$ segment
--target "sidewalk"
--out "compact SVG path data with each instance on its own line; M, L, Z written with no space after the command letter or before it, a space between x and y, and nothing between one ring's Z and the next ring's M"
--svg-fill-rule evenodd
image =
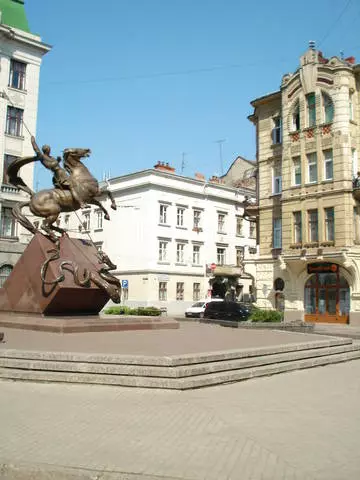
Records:
M359 444L360 440L360 360L347 363L301 371L229 385L185 392L121 388L98 386L0 382L0 479L75 480L95 479L102 480L204 480L281 480L358 480L360 476Z

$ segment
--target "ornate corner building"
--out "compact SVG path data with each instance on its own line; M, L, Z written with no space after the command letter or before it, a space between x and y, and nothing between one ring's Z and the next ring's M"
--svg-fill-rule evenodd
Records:
M300 59L300 66L294 73L283 75L280 90L251 101L254 111L249 118L256 127L258 174L258 201L257 210L259 229L259 255L256 261L257 283L257 302L262 307L283 309L287 321L301 319L306 321L360 324L360 203L360 183L357 154L360 140L360 64L356 65L354 57L344 58L332 57L327 60L311 41L310 47Z
M0 179L1 183L0 198L0 288L23 251L28 240L29 236L16 222L11 213L12 208L17 201L24 201L25 195L16 188L9 185L6 170L11 161L18 157L32 156L33 152L30 140L30 132L35 136L36 128L40 67L43 56L49 51L51 47L43 43L38 35L31 33L28 24L23 0L0 0ZM24 168L22 174L27 185L33 186L33 163Z

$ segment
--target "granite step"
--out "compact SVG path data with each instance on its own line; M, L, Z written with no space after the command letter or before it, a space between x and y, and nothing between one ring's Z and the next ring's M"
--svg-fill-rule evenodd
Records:
M360 343L345 339L329 339L325 341L318 341L305 344L293 344L246 350L203 353L196 355L187 355L172 357L147 357L114 355L110 356L78 354L66 352L40 352L5 350L0 351L0 378L11 380L82 383L170 389L182 390L239 381L255 377L346 361L360 358Z

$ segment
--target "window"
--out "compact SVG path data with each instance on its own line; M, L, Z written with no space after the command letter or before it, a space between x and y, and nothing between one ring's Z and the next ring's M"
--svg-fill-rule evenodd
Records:
M83 214L83 227L85 231L90 231L90 212L87 212Z
M353 207L353 239L355 244L356 242L357 244L359 235L358 236L359 224L359 218L358 211L357 207Z
M178 207L177 210L177 226L183 227L184 225L184 213L185 209L180 207Z
M335 208L331 207L330 208L326 208L324 209L325 217L325 240L328 241L334 241L335 237L334 218L334 209Z
M353 97L353 93L351 92L349 92L349 118L350 120L354 120L354 110Z
M308 125L306 126L310 127L315 126L316 122L316 100L315 93L311 93L307 95L306 96L307 105L308 121Z
M25 90L25 82L26 64L15 60L11 60L10 69L10 71L9 86L13 88L21 90Z
M221 247L218 247L217 250L217 264L220 265L225 265L226 259L226 249Z
M193 264L198 265L200 264L200 245L193 245L193 259L192 257Z
M256 221L250 221L249 224L249 237L253 239L257 238L256 237L256 229L257 225Z
M273 194L277 194L281 193L282 189L282 178L281 165L278 164L273 167Z
M168 206L161 203L160 208L159 223L162 224L166 224L167 222L167 212Z
M167 299L167 282L159 282L159 301L166 301Z
M69 225L70 215L65 215L64 220L64 225L67 230L69 227Z
M6 280L11 273L13 269L14 268L10 265L6 264L7 265L2 265L0 268L0 288L2 288Z
M8 175L7 174L7 170L9 166L14 160L18 158L18 157L11 155L5 154L4 157L3 177L2 183L7 184L9 183Z
M237 216L236 219L236 235L239 236L243 236L243 218L239 216Z
M291 119L291 131L295 132L296 131L300 130L300 109L299 102L297 102L293 111Z
M355 177L355 179L358 175L358 161L357 150L354 148L353 147L351 151L352 155L352 165L353 177Z
M272 133L273 144L280 144L282 141L282 126L281 117L279 116L280 117L275 117L273 120L274 125Z
M103 228L103 212L101 211L97 211L96 214L97 225L97 229L99 229L99 230Z
M200 299L200 283L193 283L193 301L199 301Z
M181 243L177 243L176 248L176 262L179 263L184 263L184 249L185 245Z
M237 247L236 250L236 266L242 266L244 257L244 247Z
M334 107L333 102L330 96L323 92L322 97L323 104L324 118L324 122L326 123L330 123L333 121L334 111Z
M274 218L273 223L273 248L277 249L281 248L282 244L282 219L278 217L279 218Z
M315 210L309 210L308 213L308 234L309 242L318 242L318 211L314 209Z
M6 133L7 134L15 136L22 136L23 113L23 110L15 107L8 106L7 110Z
M176 300L180 300L178 301L184 300L184 283L182 282L177 282L176 285Z
M166 261L167 259L167 248L168 242L164 241L159 241L159 261Z
M301 157L299 156L293 158L293 185L297 186L301 185Z
M1 210L1 237L16 237L16 222L13 216L12 215L12 208L7 207L3 207Z
M302 216L301 211L293 212L294 237L294 242L297 243L301 243L302 241Z
M224 233L225 231L225 214L221 213L219 213L218 216L218 233Z
M307 155L308 163L308 182L311 183L316 183L317 181L317 156L315 152Z
M197 229L200 228L201 224L201 211L197 210L194 210L193 215L193 228Z
M333 178L333 154L332 149L330 149L324 151L324 179L327 180L332 180Z

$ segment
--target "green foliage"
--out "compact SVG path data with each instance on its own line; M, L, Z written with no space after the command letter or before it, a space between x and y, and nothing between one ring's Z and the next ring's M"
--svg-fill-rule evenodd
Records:
M111 306L104 311L105 314L112 315L118 315L141 316L160 316L161 312L160 309L153 307L145 307L131 308L127 306Z
M250 318L249 316L249 321L256 322L281 322L283 318L283 314L282 313L275 310L265 310L257 308L252 311Z

